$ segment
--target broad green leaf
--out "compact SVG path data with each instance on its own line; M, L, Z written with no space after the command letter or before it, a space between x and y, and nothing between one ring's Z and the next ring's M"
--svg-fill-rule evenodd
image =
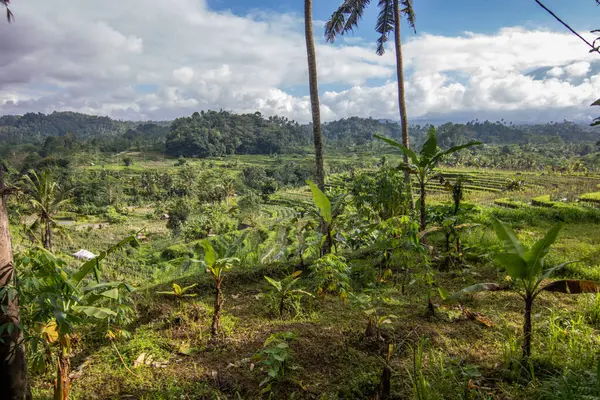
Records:
M407 155L410 159L413 164L415 165L419 165L419 156L412 150L393 140L380 135L375 134L374 137L384 141L390 145L395 147L401 150L403 154Z
M332 212L330 200L327 197L319 188L318 186L309 180L307 180L307 183L310 187L313 194L313 198L316 206L319 208L320 214L323 219L326 223L331 224L332 220Z
M495 262L505 268L509 276L514 279L523 279L527 277L528 269L526 261L516 254L508 253L501 253L494 258Z
M542 276L539 278L538 283L539 283L543 280L549 278L554 272L563 268L567 265L578 262L580 261L573 261L571 262L566 262L558 265L554 267L549 268L543 271Z
M100 297L101 296L112 299L118 299L119 295L119 290L118 288L114 288L100 293Z
M424 143L420 153L421 154L421 166L425 166L422 164L427 163L435 156L438 151L438 145L435 126L431 126L428 131L427 141Z
M306 295L310 297L314 297L315 296L311 293L301 289L295 289L290 292L295 293L300 293Z
M181 286L175 283L173 283L172 288L173 286L173 291L175 295L180 296L182 295L182 290Z
M543 238L537 241L525 255L525 259L527 263L529 276L530 279L535 277L541 273L543 266L543 258L549 253L551 245L555 242L560 231L564 225L563 223L559 223L549 230Z
M442 299L443 300L445 300L450 297L450 296L447 290L441 287L438 287L438 291L440 296Z
M84 293L88 293L94 291L102 289L109 289L114 288L125 289L130 292L133 292L135 289L130 285L124 282L108 282L106 283L91 285L86 286L83 290Z
M124 246L129 243L137 243L135 236L129 236L122 240L118 243L107 250L102 252L96 257L82 264L80 268L72 277L73 282L77 285L91 272L95 269L99 269L99 263L107 256L118 250Z
M455 301L459 300L463 295L468 294L473 294L478 292L487 291L499 291L508 290L508 287L504 285L500 285L495 283L480 283L464 288L448 297L443 301L447 301L445 302Z
M560 281L555 281L545 286L540 290L547 291L565 293L570 294L593 293L600 293L600 283L592 281L586 280L558 280Z
M213 247L208 241L204 240L201 244L204 250L205 255L204 256L205 261L208 267L210 268L214 266L216 261L216 255L215 251Z
M110 316L116 316L117 314L113 311L107 308L100 307L86 306L74 306L73 309L76 312L81 312L85 314L89 317L93 317L99 319L104 319Z
M280 292L282 291L282 286L281 282L275 280L269 277L265 276L264 277L265 279Z
M517 254L520 258L524 259L527 248L517 239L516 235L512 229L505 223L501 221L496 218L492 218L492 222L495 230L498 237L502 242L505 250L509 253L513 254Z
M197 286L198 284L196 283L191 285L190 285L186 287L183 287L182 289L182 293L184 293Z

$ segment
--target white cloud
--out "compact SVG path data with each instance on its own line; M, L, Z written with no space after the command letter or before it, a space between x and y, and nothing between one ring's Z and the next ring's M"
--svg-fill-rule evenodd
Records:
M548 76L557 78L558 77L562 76L564 73L564 69L560 67L552 67L547 73Z
M13 25L0 24L1 43L0 113L47 112L65 109L137 119L161 119L187 115L199 109L229 109L234 111L284 115L306 123L310 118L310 102L306 96L294 94L308 91L302 16L258 11L244 17L208 9L203 0L175 0L149 5L143 0L125 0L109 3L31 0L13 5L17 20ZM457 37L423 34L411 38L404 47L407 76L406 90L410 117L470 115L472 119L492 113L504 113L505 118L524 113L556 119L557 114L587 115L589 103L600 95L600 75L595 75L594 56L573 36L567 33L509 27L492 34L467 33ZM331 46L317 38L317 49L323 119L328 120L355 115L385 118L398 118L394 57L391 50L382 57L375 55L373 43L352 37ZM527 73L538 68L543 68L542 76L535 78Z
M582 62L577 62L569 65L565 67L565 70L568 75L572 77L580 77L585 76L587 75L589 71L591 66L589 62L581 61Z

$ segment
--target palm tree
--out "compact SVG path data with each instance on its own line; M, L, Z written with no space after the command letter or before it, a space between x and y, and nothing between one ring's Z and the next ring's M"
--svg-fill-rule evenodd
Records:
M13 400L22 400L31 397L28 389L27 366L23 341L23 333L21 329L17 328L20 324L18 299L14 290L7 290L14 287L15 273L13 262L11 240L6 202L8 190L4 185L4 170L0 163L0 289L3 293L0 297L0 325L4 326L7 324L14 329L3 330L0 334L0 387L2 387L2 398Z
M56 226L56 222L53 218L55 214L63 208L71 199L69 196L70 191L65 191L61 189L58 183L52 180L51 174L48 170L44 170L38 175L34 170L24 177L25 185L23 189L24 193L29 196L30 202L37 218L32 227L39 224L41 231L41 239L45 249L52 251L52 228Z
M8 6L9 6L10 0L0 0L0 4L1 4L6 7L6 14L8 22L12 22L14 20L14 16L12 12L10 10Z
M401 144L393 140L379 135L374 136L401 150L405 157L410 159L409 163L400 164L399 168L407 172L415 175L418 181L420 190L420 227L421 231L425 231L427 218L426 211L426 184L434 175L437 165L441 161L447 156L460 150L477 145L483 144L481 142L475 141L460 145L454 146L447 150L443 151L439 148L437 138L435 127L431 126L428 132L427 138L419 154Z
M402 144L405 148L409 148L408 122L405 97L403 63L401 36L401 12L405 15L409 24L416 33L415 20L415 14L412 4L412 0L379 0L380 11L375 29L380 35L377 41L377 54L382 56L385 52L385 44L388 40L390 33L394 32L396 59L399 111L402 130ZM338 36L354 30L363 14L366 7L370 4L370 0L344 0L343 4L334 12L325 27L326 40L333 43ZM410 174L405 171L405 180L412 208L412 192ZM404 158L405 165L409 163L408 157L405 153Z
M325 190L324 183L324 171L323 150L321 124L319 96L318 89L318 80L316 62L316 57L314 41L314 36L312 18L312 0L304 0L305 12L305 36L307 52L309 79L310 93L314 141L316 164L316 173L315 180L319 188L323 191Z

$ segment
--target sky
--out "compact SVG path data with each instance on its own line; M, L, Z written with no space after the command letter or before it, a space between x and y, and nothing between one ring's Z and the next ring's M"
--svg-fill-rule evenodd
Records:
M12 25L0 20L0 115L33 112L74 111L131 120L164 120L189 115L198 110L223 109L239 113L260 111L263 115L279 115L305 123L311 119L304 34L303 0L173 0L162 2L139 0L98 1L86 0L11 0L11 9L17 18ZM404 22L402 28L408 114L411 123L503 119L516 122L588 121L600 113L589 105L600 96L600 54L589 54L589 48L537 5L534 0L413 0L417 16L416 34ZM377 0L372 0L357 30L332 44L324 42L323 25L342 0L314 0L314 22L322 117L326 121L355 116L398 120L396 72L392 41L384 56L375 55ZM542 2L592 42L595 36L589 31L600 28L600 9L593 0L546 0Z

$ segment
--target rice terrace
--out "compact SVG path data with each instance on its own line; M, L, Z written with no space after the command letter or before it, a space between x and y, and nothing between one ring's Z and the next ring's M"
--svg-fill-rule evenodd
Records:
M0 24L3 74L0 89L0 400L187 399L515 399L600 399L600 118L600 53L594 16L600 14L597 1L509 0L504 2L393 0L303 0L181 0L151 5L135 0L98 4L89 2L0 0L7 20Z

